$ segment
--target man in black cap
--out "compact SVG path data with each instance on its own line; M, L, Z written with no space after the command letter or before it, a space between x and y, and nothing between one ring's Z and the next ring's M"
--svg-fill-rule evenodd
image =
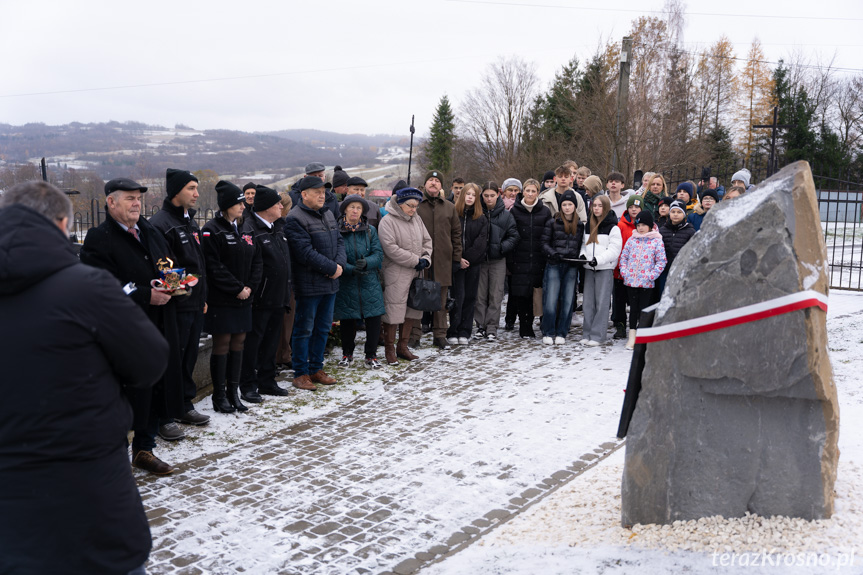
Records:
M292 210L297 208L302 202L300 183L303 179L310 177L315 177L323 181L325 174L325 165L319 162L311 162L305 166L305 176L293 184L289 193L292 201ZM339 207L339 203L335 194L329 190L325 190L325 206L330 210L337 222L340 215ZM330 187L330 184L324 184L324 188Z
M186 290L191 294L176 297L177 323L178 335L182 360L182 376L185 414L178 419L180 423L199 426L209 423L210 417L196 412L193 403L197 390L193 375L198 356L198 346L206 310L206 265L200 242L200 229L194 219L196 202L199 196L197 178L187 171L168 168L166 174L166 197L160 210L148 222L163 233L171 251L176 257L173 268L185 268L187 274L195 274L199 279L197 285ZM173 421L167 420L160 425L159 433L164 439L171 440L181 438L184 434Z
M160 419L182 417L184 413L182 371L177 330L175 303L170 295L151 287L151 281L160 278L158 264L174 258L162 233L141 216L142 195L148 189L127 178L118 178L105 183L106 203L106 219L99 226L88 231L80 255L82 263L107 270L131 291L130 296L144 311L169 343L170 354L162 377L152 389L136 390L129 389L127 393L134 412L133 460L132 465L156 475L167 475L174 469L153 454Z
M337 200L340 202L348 193L348 182L350 178L347 173L343 170L341 166L335 166L332 179L332 191L336 196Z
M244 205L243 220L247 219L251 216L256 190L256 184L250 181L243 186L242 190L244 197Z
M281 217L280 195L274 189L257 185L252 216L243 222L242 234L252 235L255 245L260 246L263 264L263 275L260 283L253 295L253 328L246 338L243 357L240 389L244 400L254 403L262 402L260 394L281 396L289 394L276 383L276 355L283 323L283 319L291 298L291 268L290 249L280 225L274 225Z
M333 215L325 206L325 189L323 180L316 177L306 177L299 182L301 202L291 210L286 219L285 232L290 246L292 266L292 280L296 307L292 341L294 376L293 385L299 389L316 390L315 384L334 385L337 381L323 371L324 352L332 322L335 298L339 288L339 279L347 262L344 242Z

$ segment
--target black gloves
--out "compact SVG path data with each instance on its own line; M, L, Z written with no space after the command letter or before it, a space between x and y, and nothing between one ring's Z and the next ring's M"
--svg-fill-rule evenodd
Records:
M430 264L428 260L421 258L420 259L417 265L416 263L415 269L419 271L429 267Z
M594 257L586 264L594 268L598 265L598 263L595 257Z
M361 272L367 268L367 263L365 259L361 258L356 261L354 265L354 269Z

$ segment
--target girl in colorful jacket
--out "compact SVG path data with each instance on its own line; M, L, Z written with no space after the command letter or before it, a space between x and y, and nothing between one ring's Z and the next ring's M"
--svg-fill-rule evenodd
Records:
M619 268L626 287L630 311L629 321L630 329L626 349L633 349L635 341L638 320L642 310L654 303L655 281L664 270L667 262L664 245L661 234L655 229L653 215L646 210L639 213L635 220L636 228L623 250L619 260Z

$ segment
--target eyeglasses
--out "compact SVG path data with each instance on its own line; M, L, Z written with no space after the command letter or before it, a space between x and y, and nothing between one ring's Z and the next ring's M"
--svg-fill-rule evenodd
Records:
M407 202L403 204L403 206L410 209L415 210L418 208L418 203L409 203Z

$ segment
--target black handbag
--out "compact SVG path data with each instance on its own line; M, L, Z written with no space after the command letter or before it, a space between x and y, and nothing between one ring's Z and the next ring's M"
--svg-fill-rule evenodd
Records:
M423 277L426 273L422 271L422 276L414 277L410 286L407 303L408 307L419 311L428 312L433 312L440 311L441 307L441 290L442 288L440 283Z

